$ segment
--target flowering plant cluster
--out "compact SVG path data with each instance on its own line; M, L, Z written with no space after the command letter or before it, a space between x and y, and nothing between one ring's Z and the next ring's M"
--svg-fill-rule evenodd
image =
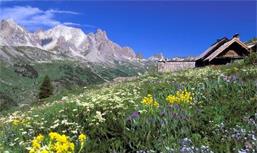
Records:
M177 104L187 103L191 103L193 99L192 93L188 91L185 89L186 90L181 90L177 91L174 95L169 95L166 99L170 105Z
M45 150L47 149L41 148L41 144L44 138L44 136L40 134L32 140L32 147L30 151L28 152L31 153L39 153L37 152L42 153L46 153L49 151Z
M143 98L142 103L148 106L159 107L159 103L158 102L154 100L153 96L150 94L147 95L147 96Z
M29 153L74 153L75 148L75 144L72 142L71 141L69 137L64 134L62 134L62 135L56 132L50 132L48 136L50 137L48 144L44 145L44 143L43 142L45 137L44 136L40 134L33 139L32 142L32 146L29 151ZM85 144L85 142L87 138L85 134L80 134L79 136L80 148L79 152L81 152L82 149Z

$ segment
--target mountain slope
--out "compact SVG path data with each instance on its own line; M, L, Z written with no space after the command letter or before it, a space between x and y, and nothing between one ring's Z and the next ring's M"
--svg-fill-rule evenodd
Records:
M35 47L35 48L51 52L59 56L65 56L74 59L84 60L92 62L109 62L115 60L128 60L135 59L136 55L132 49L128 47L122 47L108 39L106 32L99 29L94 33L85 34L81 29L62 25L57 25L57 26L45 31L29 32L26 29L15 23L15 21L9 19L7 20L2 20L0 24L0 46L8 46L17 47L22 46Z
M1 108L7 108L9 102L9 106L16 105L21 105L25 104L29 105L33 102L38 101L38 97L39 87L45 75L49 76L54 87L54 95L57 95L64 91L95 85L102 83L111 81L117 77L126 77L138 75L139 73L143 73L149 70L154 64L150 62L141 63L137 62L115 62L115 65L105 65L87 62L82 62L67 60L51 60L53 61L31 62L18 62L14 64L9 64L0 61L0 98L4 99L5 103L1 104ZM34 56L30 56L29 59Z
M39 48L28 46L0 46L0 61L5 62L11 64L22 62L30 63L35 62L41 62L55 60L65 60L67 57L59 55L57 55L49 51L43 50Z

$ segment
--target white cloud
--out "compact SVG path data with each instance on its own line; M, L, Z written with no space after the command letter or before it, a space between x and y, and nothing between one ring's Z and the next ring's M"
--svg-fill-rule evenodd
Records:
M1 19L8 19L10 18L14 20L19 24L23 25L24 26L30 30L34 30L45 27L51 27L60 24L64 24L55 18L61 14L66 14L77 15L80 13L71 11L63 10L58 10L52 9L46 10L42 10L36 7L26 6L15 6L13 7L9 7L1 8L0 20ZM80 24L68 22L66 22L71 24L69 25L76 25L78 26Z
M63 13L77 15L81 13L70 11L57 10L49 9L51 10L47 10L46 12L53 13L61 13L62 14Z
M73 26L82 26L80 24L71 22L65 22L61 24L64 24L62 25Z
M69 22L64 22L61 24L68 26L82 27L93 29L97 29L97 27L93 25L87 24L82 24L82 25L77 23Z
M85 24L83 26L88 28L97 29L97 27L95 25Z

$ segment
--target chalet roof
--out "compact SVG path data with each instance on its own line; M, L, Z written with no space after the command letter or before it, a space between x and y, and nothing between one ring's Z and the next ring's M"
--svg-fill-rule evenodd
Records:
M236 34L233 38L229 40L225 37L219 40L211 46L199 56L197 60L210 61L212 60L225 50L227 48L234 43L237 43L248 51L248 46L243 43L239 40L238 34Z
M229 40L225 37L221 38L223 39L216 40L218 41L212 45L200 55L197 59L197 60L205 58L213 52L216 50L214 49L216 49L228 41Z
M206 60L210 61L212 60L221 53L227 48L231 45L236 42L237 43L241 45L241 46L247 50L248 50L248 47L243 43L239 40L240 39L235 37L233 38L229 41L225 43L212 53L206 58L203 60L208 61Z

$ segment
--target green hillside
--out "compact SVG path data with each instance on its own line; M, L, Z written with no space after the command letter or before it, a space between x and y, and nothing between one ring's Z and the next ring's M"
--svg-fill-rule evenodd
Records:
M66 91L73 89L99 84L110 81L117 77L123 77L134 76L147 71L147 65L154 66L154 64L150 63L129 62L118 63L110 65L100 65L89 63L83 63L75 61L65 60L67 61L61 60L57 61L54 61L42 63L29 63L23 62L12 64L7 64L3 62L0 62L0 100L1 98L0 107L0 111L10 107L19 105L23 106L25 105L29 105L33 102L38 101L38 93L39 87L42 82L44 77L47 75L50 77L51 81L54 86L54 96L59 95Z
M215 66L195 69L174 73L156 74L145 74L133 80L119 83L106 84L84 89L81 93L67 95L58 100L45 102L44 104L32 106L29 110L17 111L4 115L0 119L0 150L12 152L55 152L59 151L66 152L165 152L237 152L241 151L250 152L257 152L257 69L256 65L247 65L242 61L233 64L222 66ZM53 79L58 79L58 75L50 72L48 72ZM101 83L101 78L94 78ZM54 68L48 67L54 71Z

